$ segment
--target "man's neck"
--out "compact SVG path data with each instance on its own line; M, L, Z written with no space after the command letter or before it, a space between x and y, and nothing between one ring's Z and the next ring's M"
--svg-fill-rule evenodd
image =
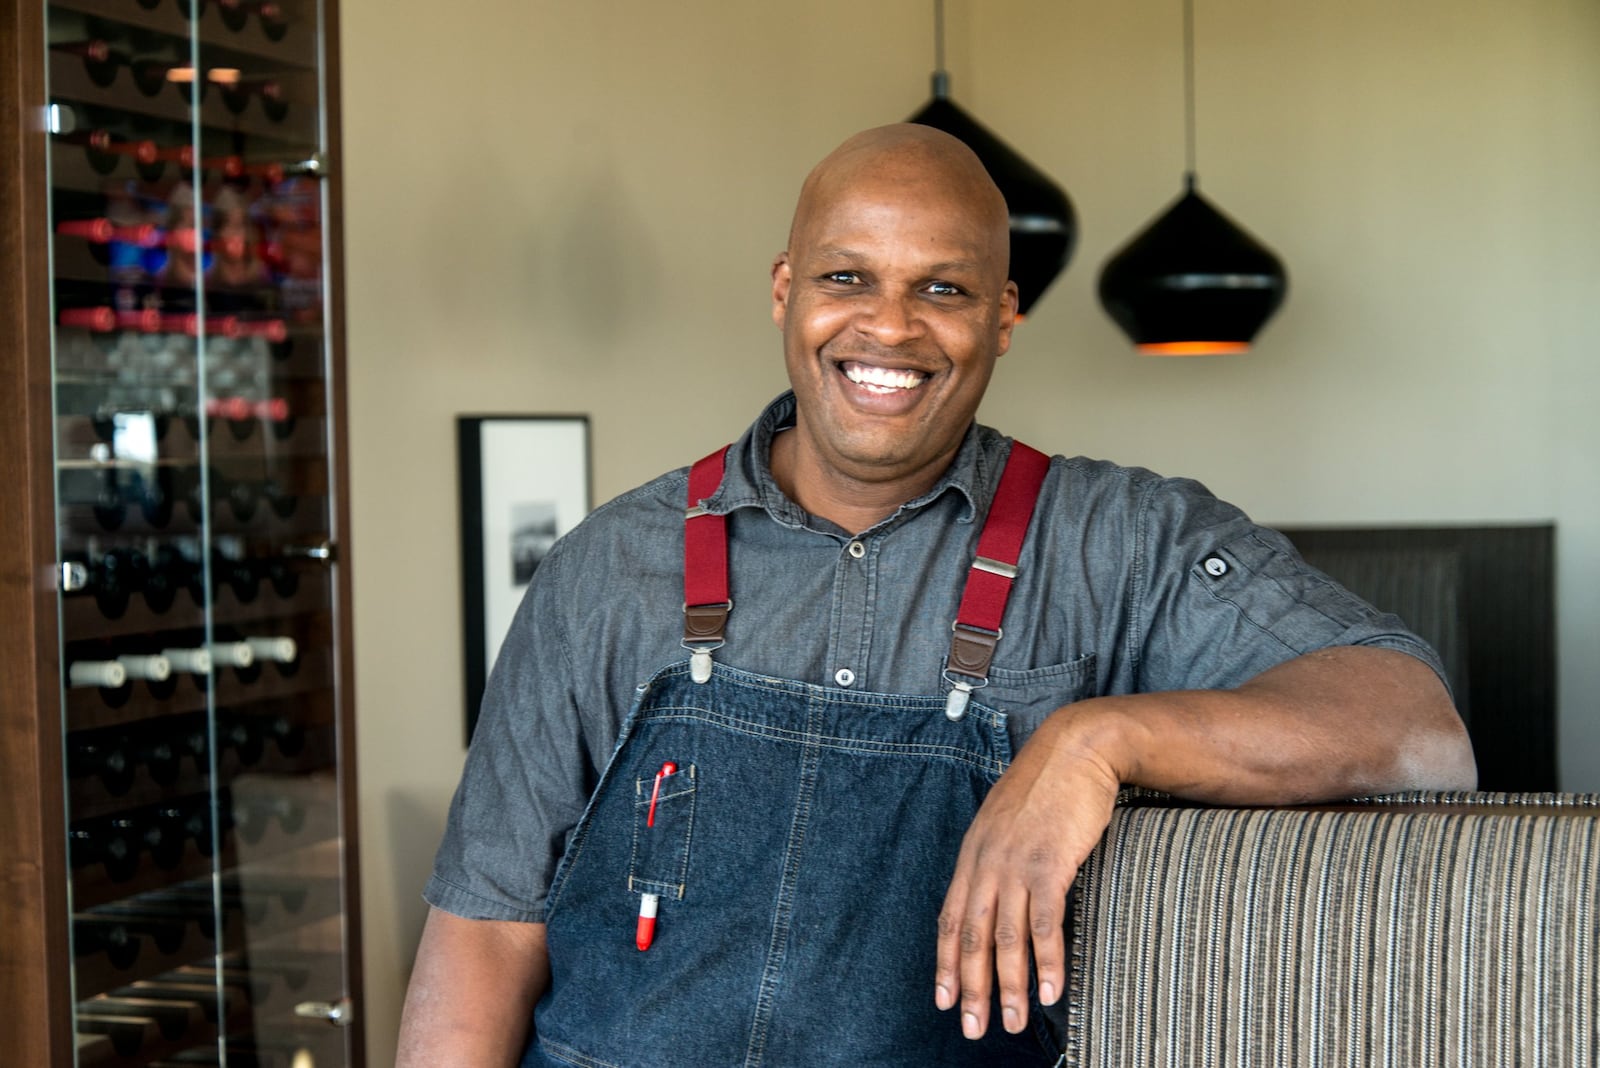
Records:
M784 494L810 514L827 520L852 533L868 530L895 512L900 506L928 492L948 467L949 462L900 477L881 480L859 479L824 463L804 447L796 430L789 428L776 434L772 440L769 462L772 476Z

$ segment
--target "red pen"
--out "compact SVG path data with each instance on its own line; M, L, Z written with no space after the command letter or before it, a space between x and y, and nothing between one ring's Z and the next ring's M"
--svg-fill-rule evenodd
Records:
M662 778L675 774L677 768L676 763L667 760L656 774L653 787L652 795L647 814L647 827L653 827L657 801Z
M654 893L642 893L640 907L636 930L636 945L639 951L647 951L652 943L655 928L659 895ZM653 827L660 787L662 779L675 773L678 765L671 761L666 761L656 774L647 815L647 827Z

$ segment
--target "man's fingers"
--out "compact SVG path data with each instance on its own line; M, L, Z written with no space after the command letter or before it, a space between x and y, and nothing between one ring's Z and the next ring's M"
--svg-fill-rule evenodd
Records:
M981 1037L987 1029L995 964L995 933L997 909L996 893L991 886L973 891L968 898L958 926L961 1027L964 1035L971 1040Z
M961 918L965 908L966 880L959 870L948 889L945 902L938 918L938 931L936 947L935 1004L942 1012L955 1007L961 988L959 975Z
M1002 896L997 908L993 934L994 953L993 960L998 983L1002 1027L1011 1034L1021 1031L1027 1023L1029 1002L1030 913L1029 895L1025 889L1016 887Z
M1063 932L1065 891L1060 894L1034 894L1029 901L1029 918L1035 970L1038 980L1039 1001L1043 1005L1053 1005L1062 996L1065 980L1065 945Z

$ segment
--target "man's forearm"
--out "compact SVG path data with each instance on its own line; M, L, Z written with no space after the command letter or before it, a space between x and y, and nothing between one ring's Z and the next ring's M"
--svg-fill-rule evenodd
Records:
M965 838L939 920L934 1002L942 1009L960 1008L962 1032L975 1039L989 1027L990 990L998 982L1003 1027L1017 1033L1027 1024L1031 960L1041 1003L1051 1004L1065 989L1066 955L1061 930L1066 890L1110 821L1119 785L1133 784L1218 804L1284 804L1411 789L1471 789L1477 777L1469 740L1441 682L1425 664L1401 652L1344 646L1297 657L1230 691L1179 691L1099 698L1060 708L1039 727L989 794Z
M497 1068L517 1065L527 1042L533 1008L548 986L549 974L545 925L463 919L433 908L425 926L408 990L400 1030L396 1068Z
M1105 699L1062 710L1063 744L1086 745L1104 754L1122 782L1166 791L1191 799L1223 804L1283 804L1412 789L1472 789L1477 774L1469 739L1441 681L1424 663L1397 651L1367 647L1338 647L1307 654L1273 668L1232 691L1186 691Z

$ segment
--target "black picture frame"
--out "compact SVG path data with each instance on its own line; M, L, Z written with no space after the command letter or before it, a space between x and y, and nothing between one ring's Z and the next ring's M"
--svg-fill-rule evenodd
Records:
M456 417L460 502L465 694L465 741L471 743L490 669L517 606L538 565L554 541L576 525L591 508L592 482L588 415L579 414L477 414Z

